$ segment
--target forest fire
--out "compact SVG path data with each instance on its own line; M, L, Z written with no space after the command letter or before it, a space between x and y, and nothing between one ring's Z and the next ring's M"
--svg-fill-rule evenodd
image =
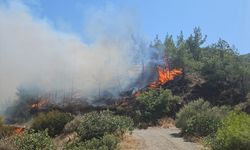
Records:
M171 70L163 68L159 66L157 68L158 73L158 77L157 81L152 82L149 86L151 88L156 88L157 86L165 84L167 82L172 80L177 76L182 74L182 70L180 69L173 69Z
M32 107L34 109L38 109L48 104L48 100L47 99L43 99L41 100L36 103L32 104L31 108Z

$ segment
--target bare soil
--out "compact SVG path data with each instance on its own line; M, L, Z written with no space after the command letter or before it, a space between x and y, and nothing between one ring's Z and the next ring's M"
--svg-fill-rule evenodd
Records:
M132 134L126 136L120 146L122 150L202 150L204 147L200 144L186 141L181 137L179 135L180 130L178 128L174 127L167 128L155 127L151 127L147 129L138 129L134 130Z

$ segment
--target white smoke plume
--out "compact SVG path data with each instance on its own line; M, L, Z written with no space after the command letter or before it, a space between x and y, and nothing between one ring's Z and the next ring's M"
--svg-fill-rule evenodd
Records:
M113 16L112 10L100 10L90 16L89 17L87 28L88 34L94 41L89 44L85 43L77 36L73 34L56 31L46 19L39 19L31 15L29 9L24 5L19 2L14 2L7 5L4 4L0 5L0 101L1 105L0 110L5 107L4 103L15 98L16 89L20 86L35 86L47 91L60 90L68 91L73 89L79 91L84 96L97 95L99 90L109 90L114 94L124 89L138 77L140 71L135 71L135 60L147 58L145 54L140 58L138 44L136 47L136 41L131 38L136 29L130 16L123 13L117 13Z

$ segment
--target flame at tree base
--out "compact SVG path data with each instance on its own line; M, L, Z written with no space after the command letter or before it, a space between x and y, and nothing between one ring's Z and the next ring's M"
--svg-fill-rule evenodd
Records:
M158 73L158 77L157 81L152 82L149 86L151 88L155 88L168 82L169 81L173 80L175 77L182 74L182 70L180 69L172 69L172 70L161 68L163 67L158 66L157 69Z

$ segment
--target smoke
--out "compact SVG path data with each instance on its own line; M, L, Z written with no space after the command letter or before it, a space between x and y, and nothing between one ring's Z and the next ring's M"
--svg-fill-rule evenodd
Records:
M69 91L73 90L79 92L81 96L94 96L101 92L108 91L115 95L124 90L133 82L137 79L141 72L140 67L136 69L136 64L138 60L142 60L147 63L145 59L149 59L150 51L141 55L141 48L147 49L145 45L139 40L133 36L136 30L136 26L133 21L131 15L123 12L117 13L114 9L107 8L100 10L89 16L86 25L86 32L92 41L88 43L84 43L79 37L73 34L55 30L47 19L39 19L31 15L30 10L24 5L19 2L6 4L0 5L0 100L2 108L5 106L6 101L9 102L15 98L16 89L21 86L24 87L37 87L45 91Z

